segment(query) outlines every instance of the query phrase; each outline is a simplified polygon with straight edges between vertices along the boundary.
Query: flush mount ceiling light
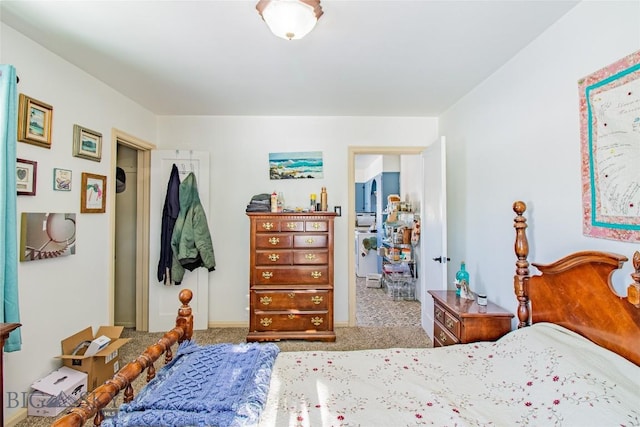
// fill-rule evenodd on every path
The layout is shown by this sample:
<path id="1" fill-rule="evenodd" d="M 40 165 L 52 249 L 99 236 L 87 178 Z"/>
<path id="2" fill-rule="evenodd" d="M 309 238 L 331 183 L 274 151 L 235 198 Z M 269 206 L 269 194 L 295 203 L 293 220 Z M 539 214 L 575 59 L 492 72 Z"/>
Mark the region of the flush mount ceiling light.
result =
<path id="1" fill-rule="evenodd" d="M 255 7 L 273 34 L 284 39 L 301 39 L 313 29 L 323 12 L 320 4 L 320 0 L 260 0 Z"/>

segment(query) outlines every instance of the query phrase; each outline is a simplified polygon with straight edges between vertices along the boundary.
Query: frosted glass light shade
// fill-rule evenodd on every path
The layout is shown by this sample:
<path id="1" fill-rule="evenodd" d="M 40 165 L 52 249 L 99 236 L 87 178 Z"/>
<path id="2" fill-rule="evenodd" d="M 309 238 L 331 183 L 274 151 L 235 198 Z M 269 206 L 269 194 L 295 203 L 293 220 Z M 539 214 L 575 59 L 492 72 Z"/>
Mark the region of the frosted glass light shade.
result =
<path id="1" fill-rule="evenodd" d="M 260 0 L 255 7 L 273 34 L 279 37 L 290 40 L 302 38 L 314 28 L 319 18 L 323 13 L 319 0 Z"/>

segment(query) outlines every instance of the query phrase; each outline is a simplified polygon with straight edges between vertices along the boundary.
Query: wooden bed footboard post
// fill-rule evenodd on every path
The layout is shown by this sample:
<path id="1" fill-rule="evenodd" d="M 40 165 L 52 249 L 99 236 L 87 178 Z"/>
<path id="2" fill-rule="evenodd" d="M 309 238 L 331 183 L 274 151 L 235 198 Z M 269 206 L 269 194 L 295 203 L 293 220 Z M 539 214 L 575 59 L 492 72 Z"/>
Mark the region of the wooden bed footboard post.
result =
<path id="1" fill-rule="evenodd" d="M 529 247 L 526 232 L 527 225 L 526 218 L 522 215 L 526 210 L 526 204 L 520 200 L 513 203 L 513 210 L 516 214 L 514 221 L 514 227 L 516 230 L 515 249 L 515 253 L 517 257 L 516 266 L 516 273 L 514 277 L 514 291 L 518 301 L 517 316 L 519 320 L 518 328 L 530 325 L 530 311 L 528 285 L 529 285 L 529 263 L 527 259 L 529 252 Z"/>
<path id="2" fill-rule="evenodd" d="M 193 297 L 193 292 L 189 289 L 183 289 L 179 294 L 179 299 L 182 304 L 178 311 L 178 315 L 176 319 L 176 326 L 180 326 L 185 331 L 184 335 L 180 338 L 178 342 L 180 343 L 186 340 L 191 340 L 193 333 L 193 320 L 192 309 L 189 304 Z"/>
<path id="3" fill-rule="evenodd" d="M 99 426 L 104 418 L 103 410 L 118 394 L 121 390 L 125 390 L 124 395 L 124 402 L 132 401 L 133 395 L 132 383 L 145 369 L 155 377 L 155 370 L 153 363 L 164 353 L 166 362 L 171 360 L 171 346 L 177 342 L 179 343 L 192 338 L 193 330 L 193 319 L 192 310 L 189 305 L 194 293 L 189 289 L 183 289 L 179 294 L 179 299 L 182 304 L 178 311 L 175 327 L 170 331 L 166 332 L 158 342 L 150 346 L 134 360 L 128 363 L 111 378 L 84 397 L 71 409 L 52 424 L 53 427 L 82 427 L 90 418 L 94 416 L 94 425 Z"/>

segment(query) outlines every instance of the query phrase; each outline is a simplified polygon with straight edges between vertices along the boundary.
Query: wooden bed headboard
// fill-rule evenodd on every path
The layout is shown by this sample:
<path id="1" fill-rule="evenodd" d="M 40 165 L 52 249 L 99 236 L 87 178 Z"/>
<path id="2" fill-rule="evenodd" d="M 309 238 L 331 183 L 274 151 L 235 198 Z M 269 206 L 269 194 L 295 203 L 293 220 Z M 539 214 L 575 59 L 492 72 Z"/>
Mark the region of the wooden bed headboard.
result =
<path id="1" fill-rule="evenodd" d="M 547 322 L 558 324 L 580 334 L 601 346 L 617 353 L 640 366 L 640 309 L 625 297 L 617 295 L 610 280 L 614 271 L 621 267 L 628 257 L 611 253 L 592 251 L 576 252 L 550 264 L 532 264 L 541 274 L 529 275 L 528 242 L 525 230 L 527 226 L 523 214 L 526 209 L 525 202 L 514 202 L 513 209 L 516 214 L 514 225 L 516 231 L 515 252 L 517 257 L 514 281 L 514 289 L 518 302 L 517 314 L 520 328 L 534 323 Z M 640 278 L 638 260 L 640 256 L 637 252 L 634 256 L 634 267 L 636 271 L 631 275 L 635 282 L 629 289 L 636 288 L 639 284 Z"/>

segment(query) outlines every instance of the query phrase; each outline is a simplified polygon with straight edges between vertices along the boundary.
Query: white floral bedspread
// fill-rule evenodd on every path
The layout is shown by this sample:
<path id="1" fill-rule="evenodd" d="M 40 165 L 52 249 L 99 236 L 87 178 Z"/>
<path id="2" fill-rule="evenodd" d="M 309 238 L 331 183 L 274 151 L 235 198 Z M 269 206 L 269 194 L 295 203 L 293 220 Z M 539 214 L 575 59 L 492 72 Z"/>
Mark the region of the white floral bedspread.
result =
<path id="1" fill-rule="evenodd" d="M 281 352 L 277 358 L 272 375 L 268 401 L 261 417 L 260 427 L 281 426 L 387 426 L 391 427 L 424 425 L 447 426 L 640 426 L 640 367 L 559 326 L 541 323 L 514 331 L 495 343 L 487 342 L 430 349 L 394 349 L 341 352 L 331 351 Z"/>

